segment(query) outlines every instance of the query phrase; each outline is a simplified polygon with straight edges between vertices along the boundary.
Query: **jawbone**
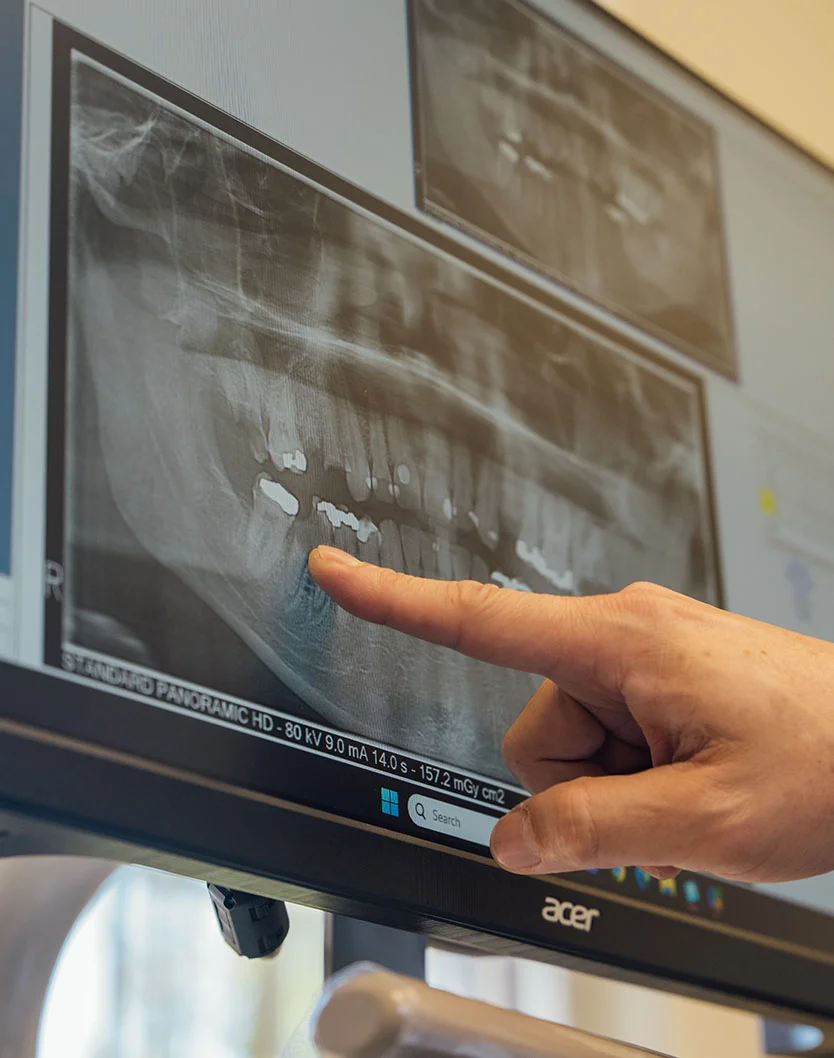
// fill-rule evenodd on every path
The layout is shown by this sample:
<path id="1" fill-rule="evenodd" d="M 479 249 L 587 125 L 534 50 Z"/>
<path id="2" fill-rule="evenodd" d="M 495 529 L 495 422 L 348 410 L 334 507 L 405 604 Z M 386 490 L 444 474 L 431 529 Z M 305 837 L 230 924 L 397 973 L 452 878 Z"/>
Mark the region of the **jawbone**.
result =
<path id="1" fill-rule="evenodd" d="M 76 69 L 70 283 L 71 371 L 84 357 L 93 381 L 101 453 L 113 499 L 138 542 L 223 617 L 282 681 L 333 725 L 446 762 L 505 779 L 500 740 L 535 688 L 537 678 L 493 667 L 352 619 L 318 590 L 307 571 L 307 555 L 319 543 L 335 544 L 367 561 L 426 577 L 486 580 L 516 589 L 568 593 L 615 590 L 634 579 L 651 578 L 692 594 L 710 594 L 696 402 L 642 367 L 570 332 L 560 323 L 429 250 L 163 109 L 133 140 L 107 75 L 80 64 Z M 106 168 L 118 152 L 96 153 L 103 129 L 123 129 L 125 151 L 136 149 L 127 178 Z M 95 511 L 83 517 L 77 532 L 95 541 Z M 173 174 L 158 161 L 162 150 L 183 160 Z M 144 98 L 121 85 L 135 118 Z M 249 184 L 235 185 L 235 165 L 245 166 Z M 704 570 L 692 557 L 702 546 Z M 204 197 L 192 190 L 195 171 Z"/>

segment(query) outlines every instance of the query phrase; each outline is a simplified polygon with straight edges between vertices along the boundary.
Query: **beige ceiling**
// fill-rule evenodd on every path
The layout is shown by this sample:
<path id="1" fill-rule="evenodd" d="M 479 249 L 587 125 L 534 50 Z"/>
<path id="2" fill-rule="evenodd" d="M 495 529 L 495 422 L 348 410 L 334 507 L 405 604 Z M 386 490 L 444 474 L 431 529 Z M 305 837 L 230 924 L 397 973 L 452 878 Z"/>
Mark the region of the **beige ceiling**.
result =
<path id="1" fill-rule="evenodd" d="M 595 0 L 612 13 L 830 165 L 834 167 L 834 0 Z"/>

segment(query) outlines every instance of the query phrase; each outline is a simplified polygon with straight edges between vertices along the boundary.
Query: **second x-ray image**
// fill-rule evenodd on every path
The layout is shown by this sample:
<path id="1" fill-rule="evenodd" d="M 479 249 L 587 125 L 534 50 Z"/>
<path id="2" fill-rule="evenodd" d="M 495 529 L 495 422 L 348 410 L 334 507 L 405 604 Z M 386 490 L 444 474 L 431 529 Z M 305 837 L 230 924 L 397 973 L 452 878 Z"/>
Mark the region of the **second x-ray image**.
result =
<path id="1" fill-rule="evenodd" d="M 709 366 L 733 375 L 734 361 L 726 284 L 716 158 L 709 128 L 572 37 L 521 0 L 410 0 L 415 77 L 413 86 L 419 196 L 424 209 L 459 226 L 656 333 Z"/>
<path id="2" fill-rule="evenodd" d="M 233 138 L 75 52 L 71 67 L 67 389 L 67 592 L 64 619 L 65 641 L 334 725 L 399 748 L 505 779 L 500 740 L 538 682 L 359 622 L 337 609 L 311 581 L 306 562 L 311 547 L 328 542 L 370 561 L 427 578 L 472 578 L 520 591 L 603 592 L 645 577 L 713 601 L 717 593 L 698 388 L 693 380 L 570 327 L 557 315 Z"/>

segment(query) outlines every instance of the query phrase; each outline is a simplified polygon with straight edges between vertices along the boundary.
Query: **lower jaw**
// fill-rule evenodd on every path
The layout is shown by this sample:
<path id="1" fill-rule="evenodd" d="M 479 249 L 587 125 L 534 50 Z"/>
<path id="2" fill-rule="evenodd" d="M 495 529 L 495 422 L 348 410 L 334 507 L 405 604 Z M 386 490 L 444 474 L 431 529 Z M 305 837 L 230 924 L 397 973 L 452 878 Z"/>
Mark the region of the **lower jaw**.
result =
<path id="1" fill-rule="evenodd" d="M 339 609 L 313 583 L 306 564 L 310 550 L 319 544 L 333 544 L 365 560 L 421 576 L 452 577 L 497 581 L 496 571 L 521 582 L 535 579 L 535 570 L 516 557 L 505 534 L 504 546 L 472 552 L 446 527 L 441 532 L 425 514 L 399 510 L 393 502 L 376 508 L 349 503 L 347 491 L 336 502 L 318 500 L 313 465 L 305 475 L 283 475 L 299 499 L 299 514 L 290 515 L 255 486 L 251 502 L 235 530 L 216 536 L 212 550 L 219 560 L 183 574 L 193 590 L 212 606 L 289 689 L 309 703 L 329 724 L 428 757 L 504 780 L 510 780 L 500 755 L 501 740 L 539 683 L 538 678 L 476 662 L 381 627 L 366 625 Z M 607 591 L 620 585 L 612 582 L 610 546 L 599 548 L 594 572 L 594 545 L 585 541 L 588 553 L 575 585 L 587 591 L 596 581 Z M 374 531 L 361 534 L 343 518 L 343 524 L 333 525 L 332 511 L 374 524 Z M 588 517 L 566 500 L 559 500 L 568 523 L 573 519 L 573 537 L 578 537 L 576 518 Z M 236 551 L 239 574 L 232 576 L 229 555 Z M 566 555 L 570 547 L 571 525 L 565 530 Z M 554 591 L 553 585 L 535 583 L 538 589 Z M 531 536 L 529 547 L 540 547 L 541 540 Z M 331 511 L 319 510 L 320 503 L 329 503 Z"/>
<path id="2" fill-rule="evenodd" d="M 338 608 L 313 582 L 306 565 L 310 547 L 306 533 L 295 531 L 288 535 L 269 579 L 258 584 L 237 581 L 204 570 L 187 572 L 184 580 L 215 609 L 282 682 L 333 726 L 423 756 L 505 781 L 512 780 L 501 760 L 501 740 L 539 684 L 539 678 L 464 658 L 450 650 L 409 638 L 384 627 L 367 625 Z"/>

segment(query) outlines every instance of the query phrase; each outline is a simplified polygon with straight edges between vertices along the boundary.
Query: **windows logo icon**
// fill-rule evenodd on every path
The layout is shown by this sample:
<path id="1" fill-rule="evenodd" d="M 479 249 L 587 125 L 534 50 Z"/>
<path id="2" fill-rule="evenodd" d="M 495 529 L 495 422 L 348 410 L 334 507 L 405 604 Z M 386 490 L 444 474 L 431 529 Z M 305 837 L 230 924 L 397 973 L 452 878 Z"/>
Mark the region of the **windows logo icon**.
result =
<path id="1" fill-rule="evenodd" d="M 381 806 L 383 814 L 395 817 L 399 817 L 399 796 L 398 792 L 385 788 L 381 788 Z"/>

